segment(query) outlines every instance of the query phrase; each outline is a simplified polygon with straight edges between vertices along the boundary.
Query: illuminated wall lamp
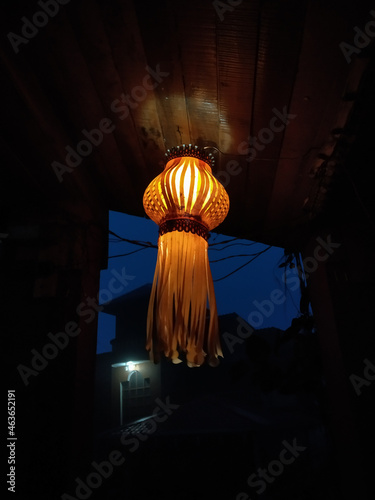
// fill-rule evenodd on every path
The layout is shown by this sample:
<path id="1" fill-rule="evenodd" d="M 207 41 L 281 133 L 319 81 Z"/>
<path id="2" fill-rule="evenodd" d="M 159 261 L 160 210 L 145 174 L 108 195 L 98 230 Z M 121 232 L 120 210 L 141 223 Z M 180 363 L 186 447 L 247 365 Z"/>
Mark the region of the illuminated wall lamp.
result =
<path id="1" fill-rule="evenodd" d="M 136 370 L 137 366 L 134 362 L 130 361 L 126 363 L 125 364 L 125 370 L 129 372 L 131 372 L 135 370 Z"/>

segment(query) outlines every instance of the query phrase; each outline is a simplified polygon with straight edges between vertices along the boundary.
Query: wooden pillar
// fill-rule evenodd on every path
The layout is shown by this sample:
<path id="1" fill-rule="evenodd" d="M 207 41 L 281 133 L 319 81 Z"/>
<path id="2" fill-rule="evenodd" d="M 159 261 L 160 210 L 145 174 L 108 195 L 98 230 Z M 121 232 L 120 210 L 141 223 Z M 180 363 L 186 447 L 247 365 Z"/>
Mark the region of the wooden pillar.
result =
<path id="1" fill-rule="evenodd" d="M 103 211 L 92 214 L 80 206 L 74 214 L 37 203 L 10 213 L 6 226 L 7 236 L 1 243 L 0 271 L 2 276 L 0 290 L 3 307 L 4 335 L 8 344 L 6 361 L 9 384 L 8 389 L 16 389 L 17 491 L 19 497 L 59 498 L 64 492 L 73 493 L 68 490 L 71 480 L 80 475 L 82 469 L 90 467 L 92 459 L 92 425 L 93 419 L 97 313 L 96 307 L 99 288 L 100 269 L 106 266 L 107 238 L 107 213 Z"/>
<path id="2" fill-rule="evenodd" d="M 362 337 L 362 342 L 367 333 L 358 329 L 359 324 L 351 331 L 350 327 L 353 323 L 353 316 L 355 305 L 349 310 L 345 305 L 344 300 L 347 296 L 350 264 L 350 257 L 348 253 L 348 238 L 342 233 L 333 233 L 328 232 L 319 235 L 322 240 L 311 239 L 303 255 L 304 262 L 308 263 L 312 270 L 307 278 L 312 305 L 314 318 L 316 322 L 326 388 L 326 408 L 329 428 L 332 436 L 336 470 L 331 472 L 337 475 L 341 489 L 342 499 L 367 498 L 364 467 L 363 445 L 353 402 L 353 393 L 350 381 L 350 374 L 353 367 L 348 336 L 357 337 Z M 320 240 L 335 242 L 336 247 L 332 248 L 326 260 L 317 260 L 317 254 L 320 258 L 325 255 L 325 250 L 317 250 Z M 340 298 L 336 293 L 341 289 Z M 342 285 L 345 280 L 347 285 Z"/>

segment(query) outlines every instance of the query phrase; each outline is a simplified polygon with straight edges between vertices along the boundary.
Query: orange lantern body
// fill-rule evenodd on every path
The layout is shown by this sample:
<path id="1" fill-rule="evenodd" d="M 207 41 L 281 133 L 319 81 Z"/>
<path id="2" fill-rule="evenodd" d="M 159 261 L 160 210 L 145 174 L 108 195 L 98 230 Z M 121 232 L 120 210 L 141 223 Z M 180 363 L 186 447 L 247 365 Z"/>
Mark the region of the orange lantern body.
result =
<path id="1" fill-rule="evenodd" d="M 200 366 L 208 355 L 208 363 L 215 367 L 218 363 L 218 356 L 222 356 L 219 338 L 217 310 L 213 283 L 208 258 L 208 233 L 225 219 L 229 209 L 229 198 L 224 188 L 212 174 L 211 166 L 214 162 L 212 155 L 208 155 L 198 147 L 189 145 L 168 150 L 165 170 L 151 182 L 145 191 L 143 202 L 147 215 L 159 225 L 158 255 L 148 311 L 147 326 L 147 342 L 146 347 L 150 352 L 151 359 L 157 362 L 162 352 L 175 363 L 180 362 L 179 354 L 185 352 L 188 366 Z M 209 310 L 209 320 L 207 316 L 207 305 Z"/>

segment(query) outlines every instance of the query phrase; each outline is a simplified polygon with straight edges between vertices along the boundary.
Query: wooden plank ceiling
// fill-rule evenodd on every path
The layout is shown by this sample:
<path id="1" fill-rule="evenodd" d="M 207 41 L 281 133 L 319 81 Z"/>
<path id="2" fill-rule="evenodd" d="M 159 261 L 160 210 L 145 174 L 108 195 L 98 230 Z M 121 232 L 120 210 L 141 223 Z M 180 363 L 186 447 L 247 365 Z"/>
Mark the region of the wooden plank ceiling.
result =
<path id="1" fill-rule="evenodd" d="M 23 15 L 31 20 L 40 7 L 35 2 L 15 1 L 9 9 L 2 7 L 1 25 L 3 143 L 8 168 L 17 169 L 41 195 L 67 209 L 76 201 L 87 203 L 95 211 L 95 205 L 143 217 L 142 197 L 147 184 L 161 171 L 166 148 L 190 143 L 212 148 L 217 160 L 216 174 L 225 184 L 231 200 L 230 215 L 220 228 L 222 232 L 280 246 L 296 244 L 308 221 L 317 213 L 324 197 L 313 174 L 322 162 L 318 155 L 332 155 L 338 138 L 331 131 L 345 125 L 352 104 L 343 98 L 347 92 L 357 90 L 366 62 L 363 58 L 348 65 L 339 46 L 340 42 L 353 40 L 353 26 L 369 19 L 369 10 L 363 1 L 360 7 L 353 1 L 247 0 L 218 13 L 224 3 L 199 0 L 149 0 L 76 0 L 59 7 L 59 12 L 15 53 L 7 36 L 11 32 L 21 35 Z M 111 120 L 112 128 L 72 172 L 65 172 L 60 183 L 51 165 L 55 161 L 64 164 L 68 146 L 74 149 L 85 137 L 82 131 L 96 129 L 104 118 Z M 250 162 L 246 146 L 249 136 L 258 139 L 256 157 Z M 291 122 L 281 130 L 281 119 L 273 119 L 275 111 L 282 115 L 288 113 Z M 272 122 L 278 131 L 268 132 Z"/>

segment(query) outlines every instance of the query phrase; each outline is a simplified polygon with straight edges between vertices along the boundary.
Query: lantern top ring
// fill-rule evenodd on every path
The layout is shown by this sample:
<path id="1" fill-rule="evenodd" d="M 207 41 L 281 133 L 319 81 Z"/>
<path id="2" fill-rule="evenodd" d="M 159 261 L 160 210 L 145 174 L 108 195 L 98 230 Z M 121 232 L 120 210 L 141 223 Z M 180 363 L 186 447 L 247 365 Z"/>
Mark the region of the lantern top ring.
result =
<path id="1" fill-rule="evenodd" d="M 183 144 L 183 145 L 175 147 L 169 148 L 165 154 L 167 162 L 173 159 L 183 157 L 192 157 L 196 158 L 205 162 L 212 168 L 214 167 L 215 163 L 215 159 L 212 153 L 208 153 L 202 148 L 191 144 L 187 145 Z"/>

